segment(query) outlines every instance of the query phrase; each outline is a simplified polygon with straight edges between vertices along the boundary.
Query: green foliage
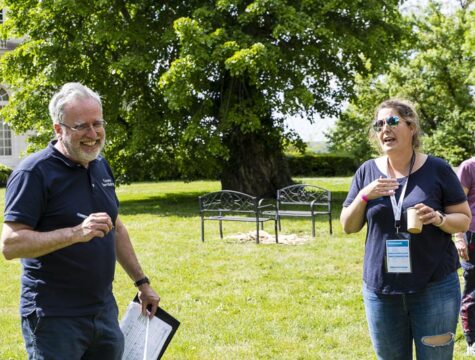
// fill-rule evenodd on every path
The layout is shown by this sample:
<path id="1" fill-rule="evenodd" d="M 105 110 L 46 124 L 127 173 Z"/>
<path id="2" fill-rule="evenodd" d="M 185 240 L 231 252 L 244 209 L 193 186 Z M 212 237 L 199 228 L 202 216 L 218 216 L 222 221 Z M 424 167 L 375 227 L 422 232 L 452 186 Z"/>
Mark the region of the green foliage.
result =
<path id="1" fill-rule="evenodd" d="M 205 2 L 188 17 L 175 20 L 174 26 L 179 42 L 180 53 L 166 73 L 162 75 L 160 84 L 171 108 L 188 108 L 192 99 L 196 105 L 212 107 L 207 112 L 213 111 L 216 102 L 204 104 L 201 97 L 213 94 L 226 96 L 226 87 L 231 86 L 233 81 L 257 88 L 259 96 L 265 95 L 264 112 L 271 108 L 284 114 L 291 114 L 297 111 L 316 111 L 332 114 L 335 110 L 327 100 L 341 101 L 346 95 L 351 93 L 352 81 L 351 71 L 367 72 L 365 58 L 371 60 L 375 69 L 384 66 L 386 54 L 375 56 L 378 46 L 391 43 L 402 36 L 398 23 L 397 1 L 385 5 L 383 11 L 382 4 L 374 1 L 362 3 L 358 2 L 309 2 L 261 1 L 248 4 L 243 1 L 218 1 L 215 8 Z M 246 97 L 243 92 L 241 98 L 225 100 L 223 110 L 229 110 L 229 101 L 238 102 Z M 330 81 L 338 81 L 341 86 L 337 92 L 332 90 Z M 253 109 L 258 118 L 262 110 Z M 226 116 L 230 121 L 234 121 L 232 116 Z"/>
<path id="2" fill-rule="evenodd" d="M 161 178 L 168 176 L 170 164 L 175 164 L 188 180 L 204 172 L 211 178 L 219 176 L 232 151 L 231 134 L 248 134 L 261 132 L 262 138 L 272 139 L 270 143 L 277 154 L 287 142 L 299 143 L 292 133 L 284 134 L 283 118 L 297 113 L 331 115 L 337 112 L 338 104 L 353 93 L 354 72 L 366 73 L 384 68 L 395 44 L 404 36 L 396 1 L 298 1 L 272 0 L 251 2 L 242 0 L 188 1 L 121 0 L 117 1 L 51 1 L 3 0 L 8 10 L 8 19 L 0 30 L 5 37 L 24 38 L 23 44 L 0 59 L 0 78 L 14 90 L 9 104 L 1 114 L 19 133 L 32 128 L 38 135 L 32 139 L 32 149 L 42 147 L 53 135 L 47 112 L 47 103 L 53 92 L 65 81 L 80 81 L 98 91 L 103 96 L 105 116 L 108 122 L 106 154 L 120 182 L 143 178 Z M 277 136 L 282 146 L 273 141 Z"/>
<path id="3" fill-rule="evenodd" d="M 173 30 L 165 23 L 158 21 L 156 15 L 162 7 L 159 3 L 149 1 L 129 2 L 117 1 L 114 6 L 108 1 L 46 1 L 38 2 L 6 0 L 5 4 L 8 8 L 8 17 L 1 31 L 8 37 L 24 38 L 23 44 L 0 59 L 0 75 L 3 83 L 9 84 L 13 92 L 8 105 L 1 113 L 18 133 L 32 128 L 38 134 L 32 140 L 32 150 L 43 147 L 53 136 L 52 126 L 47 111 L 47 104 L 53 92 L 66 81 L 81 81 L 102 94 L 105 116 L 108 121 L 108 143 L 106 154 L 120 180 L 127 181 L 129 172 L 137 175 L 148 172 L 159 178 L 167 171 L 167 165 L 172 159 L 177 134 L 169 131 L 171 115 L 165 122 L 161 109 L 161 97 L 157 97 L 150 75 L 162 68 L 170 56 L 170 48 L 162 45 L 172 38 Z"/>
<path id="4" fill-rule="evenodd" d="M 454 166 L 458 166 L 462 161 L 473 156 L 474 152 L 475 116 L 475 108 L 461 113 L 455 112 L 445 119 L 446 121 L 440 123 L 435 130 L 433 130 L 432 135 L 425 138 L 425 149 L 429 152 L 445 159 Z"/>
<path id="5" fill-rule="evenodd" d="M 358 165 L 353 157 L 344 155 L 322 154 L 312 154 L 308 153 L 303 155 L 296 155 L 288 156 L 288 160 L 290 171 L 293 176 L 348 176 L 353 174 L 357 168 Z"/>
<path id="6" fill-rule="evenodd" d="M 8 167 L 1 164 L 0 165 L 0 187 L 5 187 L 8 179 L 12 171 L 12 169 Z"/>
<path id="7" fill-rule="evenodd" d="M 370 87 L 361 86 L 361 79 L 358 79 L 356 88 L 359 92 L 358 97 L 350 103 L 346 110 L 337 121 L 334 128 L 329 131 L 329 135 L 326 135 L 329 140 L 329 148 L 331 152 L 339 152 L 344 151 L 352 154 L 357 161 L 361 163 L 372 157 L 376 154 L 376 150 L 370 141 L 370 124 L 373 118 L 372 109 L 373 105 L 382 101 L 382 97 L 377 100 L 372 98 L 384 96 L 381 91 L 375 91 L 370 94 L 366 91 Z M 376 96 L 371 96 L 373 94 Z"/>
<path id="8" fill-rule="evenodd" d="M 475 26 L 472 26 L 466 31 L 465 36 L 465 41 L 464 48 L 465 52 L 474 54 L 475 50 Z M 467 21 L 468 22 L 472 24 L 475 22 L 475 12 L 472 11 L 466 15 Z M 475 83 L 475 67 L 472 67 L 472 71 L 470 73 L 470 78 L 469 80 L 472 84 Z M 474 2 L 471 0 L 466 2 L 470 4 Z"/>
<path id="9" fill-rule="evenodd" d="M 450 15 L 443 15 L 435 2 L 431 2 L 424 12 L 406 19 L 414 30 L 414 40 L 407 44 L 402 57 L 394 59 L 388 72 L 382 74 L 357 78 L 357 96 L 337 123 L 330 137 L 332 151 L 343 150 L 353 153 L 360 162 L 374 156 L 375 148 L 371 146 L 368 136 L 368 130 L 374 116 L 374 108 L 382 101 L 391 97 L 399 97 L 408 99 L 415 103 L 418 109 L 423 136 L 424 151 L 445 158 L 454 166 L 473 154 L 473 132 L 475 128 L 475 110 L 473 69 L 475 65 L 475 53 L 470 46 L 475 27 L 474 18 L 475 10 L 469 1 L 459 3 L 466 5 Z"/>

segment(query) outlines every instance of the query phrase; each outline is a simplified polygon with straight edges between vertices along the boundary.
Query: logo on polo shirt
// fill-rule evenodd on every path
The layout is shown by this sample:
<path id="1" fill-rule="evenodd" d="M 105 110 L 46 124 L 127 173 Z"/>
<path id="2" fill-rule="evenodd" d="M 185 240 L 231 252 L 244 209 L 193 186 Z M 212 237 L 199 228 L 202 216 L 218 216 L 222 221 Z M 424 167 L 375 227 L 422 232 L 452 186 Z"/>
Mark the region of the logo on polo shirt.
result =
<path id="1" fill-rule="evenodd" d="M 105 187 L 114 187 L 115 184 L 114 183 L 112 180 L 113 179 L 102 179 L 102 186 Z"/>

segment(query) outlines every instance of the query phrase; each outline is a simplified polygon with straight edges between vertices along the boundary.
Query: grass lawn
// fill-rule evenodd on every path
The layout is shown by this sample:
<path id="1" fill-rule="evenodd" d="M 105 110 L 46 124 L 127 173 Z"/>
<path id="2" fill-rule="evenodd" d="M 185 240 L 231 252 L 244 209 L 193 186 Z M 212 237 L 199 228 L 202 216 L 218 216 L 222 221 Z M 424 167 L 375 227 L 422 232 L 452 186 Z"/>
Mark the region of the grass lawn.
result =
<path id="1" fill-rule="evenodd" d="M 338 220 L 342 202 L 349 187 L 351 177 L 340 178 L 302 178 L 297 180 L 331 189 L 333 193 L 333 216 L 334 234 L 330 237 L 325 216 L 317 220 L 317 239 L 310 239 L 311 224 L 309 219 L 282 219 L 282 233 L 310 237 L 304 245 L 260 244 L 229 239 L 219 240 L 218 222 L 206 222 L 206 242 L 200 242 L 200 222 L 198 214 L 198 195 L 220 189 L 219 182 L 199 181 L 185 184 L 180 182 L 139 183 L 120 187 L 117 192 L 121 203 L 121 218 L 128 228 L 141 264 L 161 298 L 161 306 L 181 321 L 181 325 L 163 359 L 352 359 L 374 359 L 366 324 L 361 294 L 362 257 L 365 231 L 350 236 L 343 233 Z M 0 359 L 25 359 L 18 312 L 20 269 L 19 261 L 0 261 Z M 135 294 L 135 288 L 123 270 L 117 266 L 114 290 L 121 314 Z M 228 222 L 224 224 L 224 236 L 253 230 L 253 224 Z M 465 343 L 459 326 L 456 337 L 455 359 L 464 359 Z M 0 204 L 3 210 L 4 193 L 4 189 L 0 193 Z M 272 233 L 273 226 L 268 222 L 264 229 Z"/>

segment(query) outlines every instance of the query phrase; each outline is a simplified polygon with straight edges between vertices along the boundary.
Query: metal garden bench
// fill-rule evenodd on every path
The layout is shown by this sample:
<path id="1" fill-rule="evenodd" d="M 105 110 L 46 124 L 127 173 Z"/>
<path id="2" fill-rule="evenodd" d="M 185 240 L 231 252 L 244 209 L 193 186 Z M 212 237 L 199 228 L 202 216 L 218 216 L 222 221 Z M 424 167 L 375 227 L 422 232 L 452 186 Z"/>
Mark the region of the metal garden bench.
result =
<path id="1" fill-rule="evenodd" d="M 224 190 L 216 192 L 208 193 L 199 197 L 199 201 L 201 222 L 201 239 L 204 243 L 204 224 L 205 220 L 210 220 L 219 221 L 219 229 L 221 240 L 223 237 L 222 221 L 255 222 L 256 226 L 256 243 L 259 243 L 259 224 L 263 228 L 264 222 L 270 221 L 274 221 L 274 225 L 276 241 L 278 244 L 278 238 L 277 217 L 274 204 L 265 204 L 264 199 L 260 199 L 244 193 L 228 190 Z M 264 216 L 263 210 L 274 210 L 268 215 Z"/>
<path id="2" fill-rule="evenodd" d="M 325 215 L 328 217 L 329 229 L 331 235 L 332 233 L 331 204 L 331 192 L 323 188 L 317 186 L 305 184 L 293 185 L 277 190 L 276 206 L 277 204 L 277 219 L 280 231 L 281 229 L 281 217 L 307 217 L 312 219 L 312 236 L 315 237 L 315 218 L 319 215 Z"/>

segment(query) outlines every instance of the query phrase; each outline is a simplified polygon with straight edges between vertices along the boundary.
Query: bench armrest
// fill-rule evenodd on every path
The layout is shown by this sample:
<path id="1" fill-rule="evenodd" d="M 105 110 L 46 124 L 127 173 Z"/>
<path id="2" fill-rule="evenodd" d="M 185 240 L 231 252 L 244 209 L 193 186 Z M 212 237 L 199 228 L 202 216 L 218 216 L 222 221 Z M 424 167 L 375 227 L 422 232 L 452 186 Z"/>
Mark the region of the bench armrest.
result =
<path id="1" fill-rule="evenodd" d="M 315 204 L 317 200 L 313 200 L 310 204 L 310 208 L 312 213 L 313 213 L 315 206 Z"/>
<path id="2" fill-rule="evenodd" d="M 263 198 L 264 199 L 260 199 L 258 205 L 258 209 L 275 208 L 276 206 L 273 199 L 269 199 Z M 266 202 L 270 202 L 268 203 L 266 205 Z"/>

